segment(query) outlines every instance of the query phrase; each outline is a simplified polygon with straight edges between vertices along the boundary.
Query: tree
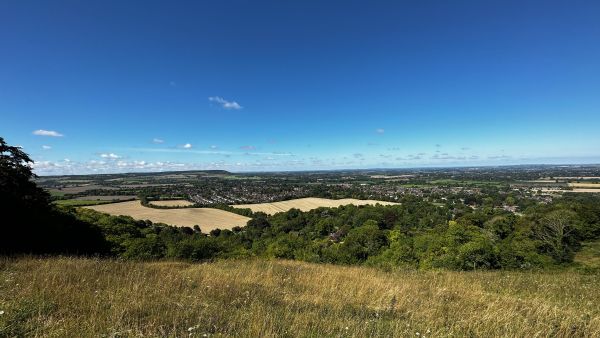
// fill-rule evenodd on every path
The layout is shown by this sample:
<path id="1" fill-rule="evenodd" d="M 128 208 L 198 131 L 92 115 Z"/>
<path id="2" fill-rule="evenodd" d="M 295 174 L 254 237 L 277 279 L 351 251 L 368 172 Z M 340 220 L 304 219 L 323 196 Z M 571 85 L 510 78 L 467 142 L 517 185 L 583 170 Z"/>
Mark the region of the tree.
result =
<path id="1" fill-rule="evenodd" d="M 573 252 L 579 244 L 576 234 L 579 227 L 579 222 L 577 214 L 569 210 L 555 210 L 550 212 L 540 219 L 538 226 L 536 230 L 536 235 L 546 249 L 555 260 L 560 263 L 572 261 Z"/>
<path id="2" fill-rule="evenodd" d="M 362 226 L 352 229 L 344 239 L 344 244 L 340 247 L 343 254 L 347 255 L 347 263 L 352 263 L 365 261 L 370 256 L 375 256 L 380 252 L 381 248 L 387 245 L 388 240 L 384 232 L 380 230 L 376 221 L 372 220 L 367 220 Z"/>
<path id="3" fill-rule="evenodd" d="M 31 165 L 33 162 L 27 154 L 18 147 L 10 146 L 0 136 L 0 208 L 9 211 L 22 208 L 32 208 L 47 209 L 50 201 L 50 195 L 41 189 L 31 180 L 36 177 L 32 171 Z"/>
<path id="4" fill-rule="evenodd" d="M 77 219 L 71 214 L 60 212 L 50 202 L 49 194 L 37 186 L 33 180 L 36 176 L 32 170 L 33 162 L 29 156 L 18 147 L 8 145 L 0 136 L 0 214 L 3 220 L 0 224 L 0 253 L 6 254 L 15 253 L 68 253 L 77 254 L 104 253 L 108 251 L 109 247 L 98 227 Z"/>

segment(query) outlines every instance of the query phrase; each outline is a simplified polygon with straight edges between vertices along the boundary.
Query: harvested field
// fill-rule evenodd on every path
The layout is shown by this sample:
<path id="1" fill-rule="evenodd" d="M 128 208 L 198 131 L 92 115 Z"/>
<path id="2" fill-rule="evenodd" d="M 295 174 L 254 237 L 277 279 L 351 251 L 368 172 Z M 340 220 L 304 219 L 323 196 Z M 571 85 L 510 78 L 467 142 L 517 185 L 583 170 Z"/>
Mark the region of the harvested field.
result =
<path id="1" fill-rule="evenodd" d="M 583 193 L 600 193 L 600 188 L 595 189 L 587 188 L 578 188 L 574 189 L 570 192 Z"/>
<path id="2" fill-rule="evenodd" d="M 158 201 L 151 201 L 149 204 L 157 206 L 177 207 L 178 206 L 189 206 L 195 204 L 191 202 L 186 200 L 160 200 Z"/>
<path id="3" fill-rule="evenodd" d="M 576 188 L 591 188 L 600 189 L 600 183 L 568 183 L 568 186 Z"/>
<path id="4" fill-rule="evenodd" d="M 236 226 L 245 226 L 247 222 L 250 218 L 222 210 L 209 208 L 162 209 L 155 209 L 142 206 L 139 201 L 124 202 L 85 207 L 97 211 L 114 215 L 123 215 L 130 216 L 135 219 L 148 220 L 157 223 L 163 223 L 175 226 L 183 226 L 192 227 L 195 225 L 199 225 L 202 231 L 206 233 L 216 228 L 223 229 L 230 229 Z"/>
<path id="5" fill-rule="evenodd" d="M 322 198 L 302 198 L 300 199 L 296 199 L 285 201 L 269 203 L 246 204 L 236 205 L 231 205 L 232 207 L 241 208 L 248 208 L 255 212 L 263 212 L 269 214 L 274 214 L 280 212 L 284 212 L 294 208 L 300 209 L 302 211 L 306 211 L 322 207 L 337 207 L 350 204 L 357 205 L 373 205 L 377 204 L 388 205 L 397 205 L 397 203 L 373 200 L 365 200 L 351 199 L 351 198 L 335 200 Z"/>

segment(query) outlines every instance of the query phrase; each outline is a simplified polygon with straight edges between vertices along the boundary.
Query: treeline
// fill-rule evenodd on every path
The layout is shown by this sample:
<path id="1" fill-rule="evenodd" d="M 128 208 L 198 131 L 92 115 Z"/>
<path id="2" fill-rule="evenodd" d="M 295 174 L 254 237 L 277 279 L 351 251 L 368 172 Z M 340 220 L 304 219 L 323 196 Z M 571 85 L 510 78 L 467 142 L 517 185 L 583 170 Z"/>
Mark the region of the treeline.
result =
<path id="1" fill-rule="evenodd" d="M 69 213 L 79 220 L 99 227 L 109 244 L 111 255 L 125 258 L 144 259 L 174 258 L 196 260 L 241 257 L 269 257 L 302 260 L 312 262 L 340 264 L 361 264 L 384 267 L 441 268 L 460 270 L 483 269 L 524 269 L 563 265 L 571 262 L 582 241 L 600 238 L 600 197 L 579 195 L 566 197 L 547 205 L 538 205 L 527 210 L 523 216 L 492 208 L 473 210 L 468 207 L 460 209 L 437 206 L 412 197 L 405 198 L 398 206 L 344 206 L 337 208 L 322 208 L 303 213 L 296 209 L 270 216 L 256 212 L 246 227 L 229 230 L 213 230 L 207 235 L 198 228 L 173 227 L 148 221 L 137 221 L 129 217 L 116 217 L 85 209 L 70 209 Z"/>

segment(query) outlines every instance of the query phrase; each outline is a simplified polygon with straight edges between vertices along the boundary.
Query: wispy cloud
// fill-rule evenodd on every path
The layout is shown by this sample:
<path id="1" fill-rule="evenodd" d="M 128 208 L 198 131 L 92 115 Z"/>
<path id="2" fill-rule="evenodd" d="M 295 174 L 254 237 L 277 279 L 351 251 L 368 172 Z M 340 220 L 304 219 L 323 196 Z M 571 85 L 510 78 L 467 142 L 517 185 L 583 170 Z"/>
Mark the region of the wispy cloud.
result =
<path id="1" fill-rule="evenodd" d="M 217 149 L 218 149 L 218 146 L 216 145 L 212 145 L 211 144 L 210 149 L 214 149 L 212 150 Z"/>
<path id="2" fill-rule="evenodd" d="M 218 155 L 253 155 L 276 156 L 294 156 L 294 154 L 287 152 L 256 152 L 248 153 L 247 151 L 241 152 L 237 152 L 221 150 L 203 150 L 187 149 L 182 146 L 178 148 L 120 148 L 120 150 L 125 151 L 145 152 L 156 153 L 178 153 L 195 154 Z"/>
<path id="3" fill-rule="evenodd" d="M 244 145 L 246 146 L 241 146 L 240 149 L 245 150 L 249 150 L 247 151 L 254 150 L 257 148 L 255 146 L 249 145 Z"/>
<path id="4" fill-rule="evenodd" d="M 215 102 L 219 104 L 225 109 L 231 109 L 238 110 L 243 108 L 242 106 L 235 101 L 229 101 L 224 99 L 224 98 L 217 96 L 213 96 L 208 98 L 210 102 Z"/>
<path id="5" fill-rule="evenodd" d="M 53 131 L 40 129 L 33 131 L 34 136 L 35 135 L 42 136 L 59 137 L 63 137 L 64 135 L 56 131 Z"/>
<path id="6" fill-rule="evenodd" d="M 379 128 L 374 131 L 378 134 L 384 134 L 385 132 L 386 131 L 382 128 Z"/>
<path id="7" fill-rule="evenodd" d="M 42 149 L 47 150 L 53 149 L 52 148 L 52 147 L 47 145 L 42 145 Z"/>
<path id="8" fill-rule="evenodd" d="M 118 159 L 122 157 L 113 153 L 103 153 L 99 155 L 101 158 L 110 159 Z"/>
<path id="9" fill-rule="evenodd" d="M 192 148 L 192 144 L 188 143 L 187 143 L 183 145 L 182 144 L 182 148 L 186 149 L 190 149 Z"/>
<path id="10" fill-rule="evenodd" d="M 152 142 L 156 144 L 160 144 L 164 143 L 164 140 L 159 138 L 153 138 Z"/>
<path id="11" fill-rule="evenodd" d="M 510 159 L 511 157 L 512 156 L 504 155 L 492 155 L 487 157 L 487 158 L 493 160 L 497 160 Z"/>

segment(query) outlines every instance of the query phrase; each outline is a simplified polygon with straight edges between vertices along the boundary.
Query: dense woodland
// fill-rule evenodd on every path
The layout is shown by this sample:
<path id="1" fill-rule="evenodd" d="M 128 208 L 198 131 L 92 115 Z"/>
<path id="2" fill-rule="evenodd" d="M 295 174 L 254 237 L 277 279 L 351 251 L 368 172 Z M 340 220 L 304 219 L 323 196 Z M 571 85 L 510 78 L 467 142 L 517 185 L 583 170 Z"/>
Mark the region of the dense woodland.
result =
<path id="1" fill-rule="evenodd" d="M 245 210 L 239 211 L 252 217 L 246 227 L 229 230 L 214 230 L 208 235 L 199 228 L 178 227 L 103 214 L 91 210 L 51 205 L 49 195 L 31 180 L 34 176 L 29 166 L 30 158 L 18 148 L 9 146 L 0 138 L 0 210 L 5 217 L 1 225 L 0 249 L 3 254 L 20 254 L 24 253 L 97 255 L 130 259 L 185 259 L 195 261 L 224 258 L 271 257 L 335 264 L 364 264 L 386 268 L 405 267 L 425 269 L 440 268 L 459 270 L 486 269 L 526 269 L 569 265 L 582 242 L 600 238 L 600 199 L 597 195 L 567 194 L 547 204 L 515 200 L 521 207 L 522 213 L 516 214 L 497 207 L 497 201 L 512 198 L 490 190 L 489 196 L 471 202 L 457 196 L 442 203 L 432 203 L 414 196 L 403 196 L 397 206 L 345 206 L 337 208 L 322 208 L 304 212 L 295 209 L 270 216 Z"/>

